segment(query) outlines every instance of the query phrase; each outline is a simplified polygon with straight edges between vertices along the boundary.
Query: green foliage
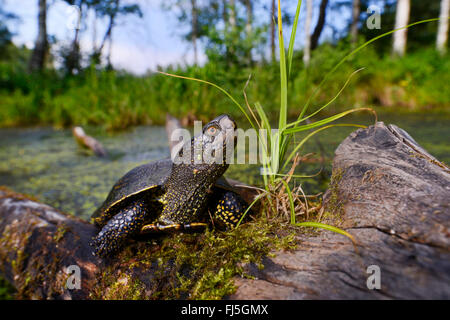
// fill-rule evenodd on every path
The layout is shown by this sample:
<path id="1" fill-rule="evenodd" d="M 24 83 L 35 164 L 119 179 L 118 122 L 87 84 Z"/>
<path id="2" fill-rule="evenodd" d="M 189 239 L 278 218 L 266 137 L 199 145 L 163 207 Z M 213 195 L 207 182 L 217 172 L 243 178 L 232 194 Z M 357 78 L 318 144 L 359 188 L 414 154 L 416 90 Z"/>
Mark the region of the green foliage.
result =
<path id="1" fill-rule="evenodd" d="M 374 1 L 367 0 L 363 0 L 361 9 L 362 15 L 360 16 L 361 28 L 359 31 L 365 38 L 370 39 L 377 35 L 395 29 L 396 4 L 396 0 L 387 0 L 375 3 L 382 8 L 381 21 L 381 29 L 368 29 L 365 23 L 368 14 L 366 14 L 367 8 Z M 434 46 L 436 41 L 436 37 L 438 22 L 428 23 L 419 28 L 413 28 L 408 31 L 407 51 L 416 50 L 429 46 Z M 409 19 L 410 23 L 416 22 L 422 20 L 435 18 L 439 17 L 440 11 L 440 1 L 410 1 L 411 5 Z M 391 52 L 392 41 L 391 37 L 386 37 L 373 44 L 378 53 Z"/>
<path id="2" fill-rule="evenodd" d="M 6 22 L 13 20 L 17 20 L 18 18 L 15 14 L 8 12 L 5 11 L 2 7 L 3 4 L 0 0 L 0 58 L 2 58 L 2 53 L 5 47 L 6 46 L 10 44 L 12 39 L 13 33 L 11 32 L 6 24 Z"/>
<path id="3" fill-rule="evenodd" d="M 190 81 L 178 81 L 160 74 L 151 74 L 139 77 L 118 71 L 97 71 L 92 68 L 74 77 L 64 77 L 53 71 L 40 75 L 28 75 L 25 71 L 26 52 L 18 51 L 19 62 L 0 62 L 0 126 L 48 124 L 60 127 L 78 124 L 100 125 L 108 129 L 120 129 L 139 124 L 163 123 L 166 111 L 182 118 L 192 113 L 200 119 L 207 120 L 221 113 L 228 113 L 237 118 L 243 117 L 241 112 L 231 104 L 229 99 L 214 88 Z M 380 58 L 372 47 L 368 47 L 342 65 L 329 78 L 320 91 L 311 101 L 309 109 L 311 113 L 333 98 L 342 87 L 352 72 L 364 66 L 362 71 L 355 75 L 336 101 L 328 106 L 326 112 L 335 113 L 350 107 L 380 106 L 378 110 L 413 111 L 449 111 L 450 92 L 445 87 L 450 81 L 450 61 L 447 56 L 441 56 L 431 48 L 410 53 L 401 59 L 392 58 L 389 54 Z M 278 115 L 280 91 L 278 66 L 270 64 L 261 64 L 251 68 L 225 70 L 213 62 L 200 67 L 169 67 L 163 71 L 183 76 L 207 80 L 224 88 L 244 106 L 242 91 L 250 73 L 252 77 L 246 90 L 249 101 L 261 101 L 269 119 L 274 119 Z M 335 46 L 326 43 L 317 49 L 310 62 L 310 69 L 302 68 L 301 54 L 294 51 L 288 84 L 289 88 L 287 118 L 297 117 L 308 96 L 312 94 L 326 73 L 348 52 L 348 47 L 343 43 Z"/>
<path id="4" fill-rule="evenodd" d="M 16 291 L 14 287 L 2 277 L 0 275 L 0 300 L 10 300 L 14 299 L 14 294 L 15 296 Z"/>

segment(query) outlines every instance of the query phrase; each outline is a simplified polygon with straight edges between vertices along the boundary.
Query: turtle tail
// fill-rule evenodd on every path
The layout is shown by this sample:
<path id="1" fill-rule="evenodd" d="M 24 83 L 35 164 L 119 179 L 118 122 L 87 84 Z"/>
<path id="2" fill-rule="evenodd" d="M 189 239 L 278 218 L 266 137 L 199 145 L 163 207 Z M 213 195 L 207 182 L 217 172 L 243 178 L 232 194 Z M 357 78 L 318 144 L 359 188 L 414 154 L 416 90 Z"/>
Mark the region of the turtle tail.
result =
<path id="1" fill-rule="evenodd" d="M 106 256 L 119 250 L 129 237 L 138 233 L 143 225 L 147 211 L 143 202 L 137 201 L 120 210 L 101 230 L 93 239 L 90 244 L 93 248 L 93 254 L 102 257 Z"/>

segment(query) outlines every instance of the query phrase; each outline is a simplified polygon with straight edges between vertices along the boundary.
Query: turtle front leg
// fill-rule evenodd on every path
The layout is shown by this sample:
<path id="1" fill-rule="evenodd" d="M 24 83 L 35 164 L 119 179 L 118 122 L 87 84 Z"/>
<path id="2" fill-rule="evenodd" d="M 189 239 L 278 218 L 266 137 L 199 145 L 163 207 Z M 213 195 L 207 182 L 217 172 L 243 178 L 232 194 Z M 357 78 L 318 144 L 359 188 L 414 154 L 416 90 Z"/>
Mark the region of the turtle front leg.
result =
<path id="1" fill-rule="evenodd" d="M 221 190 L 217 190 L 215 195 L 211 202 L 210 207 L 212 211 L 212 217 L 214 222 L 219 228 L 226 229 L 232 229 L 236 227 L 248 207 L 248 206 L 241 196 L 236 193 L 231 191 Z"/>
<path id="2" fill-rule="evenodd" d="M 142 201 L 136 201 L 118 212 L 100 231 L 90 244 L 94 249 L 93 254 L 99 256 L 105 256 L 118 250 L 125 242 L 127 238 L 138 233 L 144 223 L 145 218 L 147 214 L 147 209 L 145 205 Z"/>

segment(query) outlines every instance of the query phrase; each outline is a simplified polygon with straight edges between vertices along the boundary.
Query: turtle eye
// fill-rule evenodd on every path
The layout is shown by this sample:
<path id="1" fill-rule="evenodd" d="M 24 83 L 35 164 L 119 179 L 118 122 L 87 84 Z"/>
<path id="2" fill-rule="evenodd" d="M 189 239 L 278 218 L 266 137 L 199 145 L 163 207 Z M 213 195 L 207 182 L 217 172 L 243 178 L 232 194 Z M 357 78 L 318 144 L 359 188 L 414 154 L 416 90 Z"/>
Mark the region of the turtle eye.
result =
<path id="1" fill-rule="evenodd" d="M 213 125 L 214 126 L 212 126 L 207 129 L 207 133 L 212 136 L 216 135 L 218 131 L 218 128 L 217 127 Z"/>

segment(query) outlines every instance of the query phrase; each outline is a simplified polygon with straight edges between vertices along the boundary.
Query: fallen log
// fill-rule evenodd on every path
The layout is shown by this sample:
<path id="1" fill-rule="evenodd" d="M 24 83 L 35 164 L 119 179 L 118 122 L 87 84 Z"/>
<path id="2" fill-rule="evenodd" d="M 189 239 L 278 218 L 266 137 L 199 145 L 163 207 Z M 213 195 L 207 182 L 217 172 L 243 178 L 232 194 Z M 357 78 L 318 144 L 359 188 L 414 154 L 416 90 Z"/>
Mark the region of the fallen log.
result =
<path id="1" fill-rule="evenodd" d="M 91 290 L 95 283 L 96 274 L 99 272 L 100 260 L 92 255 L 89 242 L 97 231 L 93 225 L 69 215 L 64 214 L 49 206 L 38 202 L 16 193 L 4 189 L 0 191 L 0 270 L 2 274 L 17 290 L 17 298 L 46 299 L 52 298 L 69 299 L 81 299 L 88 298 Z M 79 290 L 71 290 L 66 285 L 71 273 L 67 268 L 75 265 L 79 267 L 83 278 L 83 284 Z"/>
<path id="2" fill-rule="evenodd" d="M 78 144 L 79 145 L 83 148 L 91 150 L 96 155 L 100 157 L 104 157 L 107 156 L 107 152 L 99 141 L 92 137 L 87 135 L 83 129 L 83 128 L 77 126 L 72 129 L 72 133 L 74 137 Z"/>
<path id="3" fill-rule="evenodd" d="M 285 252 L 274 252 L 274 257 L 264 259 L 264 270 L 249 263 L 245 268 L 255 279 L 234 278 L 238 290 L 229 299 L 369 299 L 410 298 L 415 299 L 450 298 L 449 206 L 450 190 L 450 174 L 448 168 L 424 151 L 401 129 L 379 123 L 375 126 L 354 132 L 338 147 L 334 161 L 332 181 L 324 199 L 326 221 L 349 231 L 358 240 L 357 252 L 347 238 L 330 232 L 298 233 L 299 244 L 296 250 Z M 139 297 L 148 297 L 154 289 L 152 278 L 156 267 L 152 265 L 142 268 L 133 268 L 133 257 L 126 261 L 119 259 L 100 259 L 92 256 L 88 242 L 97 231 L 91 224 L 60 212 L 49 206 L 3 189 L 0 193 L 0 270 L 4 277 L 16 287 L 20 298 L 57 299 L 77 299 L 119 297 L 118 292 L 135 277 L 140 278 Z M 79 266 L 82 280 L 80 289 L 71 287 L 70 266 Z M 105 269 L 114 277 L 115 282 L 105 276 Z M 379 281 L 369 276 L 376 276 L 377 266 L 380 276 Z M 381 289 L 369 289 L 367 284 L 377 287 Z"/>
<path id="4" fill-rule="evenodd" d="M 350 241 L 343 236 L 330 232 L 322 232 L 317 236 L 299 235 L 300 246 L 294 252 L 275 252 L 275 257 L 264 260 L 265 268 L 261 270 L 250 265 L 249 270 L 256 280 L 236 279 L 238 288 L 232 299 L 258 298 L 269 299 L 450 299 L 450 169 L 422 149 L 404 130 L 392 125 L 386 126 L 380 121 L 374 126 L 354 132 L 342 142 L 335 152 L 332 180 L 324 198 L 325 211 L 331 217 L 328 222 L 338 225 L 356 237 L 359 251 L 355 251 Z M 374 285 L 380 289 L 368 289 Z"/>

